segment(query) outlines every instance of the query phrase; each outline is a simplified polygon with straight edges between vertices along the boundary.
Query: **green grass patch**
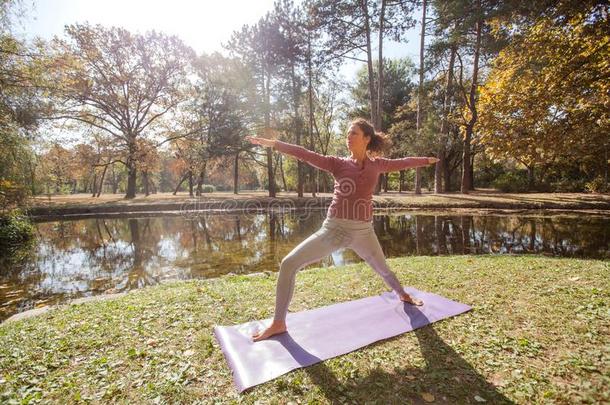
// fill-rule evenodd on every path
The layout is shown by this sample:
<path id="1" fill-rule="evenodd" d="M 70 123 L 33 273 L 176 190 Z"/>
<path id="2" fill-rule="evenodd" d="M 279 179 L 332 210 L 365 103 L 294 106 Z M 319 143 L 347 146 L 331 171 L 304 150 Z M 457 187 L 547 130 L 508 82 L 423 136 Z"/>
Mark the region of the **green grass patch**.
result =
<path id="1" fill-rule="evenodd" d="M 49 311 L 39 316 L 0 325 L 0 403 L 100 403 L 256 403 L 381 403 L 597 403 L 610 401 L 610 262 L 524 255 L 504 256 L 460 256 L 388 258 L 388 262 L 404 285 L 430 291 L 473 306 L 472 311 L 288 374 L 238 395 L 233 386 L 230 370 L 212 333 L 213 324 L 228 325 L 272 317 L 277 273 L 248 276 L 225 276 L 217 279 L 176 282 L 137 290 L 116 299 L 69 306 Z M 291 312 L 378 294 L 388 289 L 370 267 L 363 263 L 334 268 L 310 269 L 298 273 Z"/>

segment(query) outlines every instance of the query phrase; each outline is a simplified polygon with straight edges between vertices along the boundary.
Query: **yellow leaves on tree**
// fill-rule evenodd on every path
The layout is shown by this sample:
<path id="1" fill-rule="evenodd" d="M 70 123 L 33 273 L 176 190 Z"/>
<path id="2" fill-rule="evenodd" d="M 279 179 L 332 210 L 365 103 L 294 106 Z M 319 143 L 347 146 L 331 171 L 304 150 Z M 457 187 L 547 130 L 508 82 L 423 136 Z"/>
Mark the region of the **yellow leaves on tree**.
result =
<path id="1" fill-rule="evenodd" d="M 541 18 L 522 36 L 517 38 L 498 55 L 480 96 L 479 134 L 488 154 L 496 159 L 512 157 L 529 166 L 543 165 L 558 159 L 571 160 L 575 162 L 585 159 L 596 159 L 599 151 L 610 146 L 608 109 L 610 84 L 609 76 L 610 40 L 608 33 L 608 14 L 593 8 L 578 15 L 566 22 L 558 23 L 548 18 Z"/>

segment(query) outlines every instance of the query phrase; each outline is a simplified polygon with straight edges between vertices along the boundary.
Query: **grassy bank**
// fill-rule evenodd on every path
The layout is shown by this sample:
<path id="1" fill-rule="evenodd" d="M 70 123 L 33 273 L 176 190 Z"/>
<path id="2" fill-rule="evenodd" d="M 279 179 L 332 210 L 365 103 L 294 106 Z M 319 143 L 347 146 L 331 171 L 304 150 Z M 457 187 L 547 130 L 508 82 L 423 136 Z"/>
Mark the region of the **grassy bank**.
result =
<path id="1" fill-rule="evenodd" d="M 473 403 L 554 403 L 599 402 L 610 401 L 610 261 L 547 258 L 539 256 L 452 256 L 387 259 L 405 286 L 410 285 L 472 305 L 473 311 L 432 325 L 290 373 L 237 395 L 233 387 L 230 371 L 212 333 L 213 324 L 234 324 L 272 316 L 276 273 L 249 276 L 227 276 L 212 280 L 177 282 L 137 290 L 116 299 L 70 306 L 0 326 L 0 402 L 38 400 L 49 402 L 188 403 L 196 402 L 291 403 Z M 373 295 L 385 290 L 381 280 L 368 266 L 362 263 L 337 268 L 311 269 L 299 272 L 291 312 Z"/>

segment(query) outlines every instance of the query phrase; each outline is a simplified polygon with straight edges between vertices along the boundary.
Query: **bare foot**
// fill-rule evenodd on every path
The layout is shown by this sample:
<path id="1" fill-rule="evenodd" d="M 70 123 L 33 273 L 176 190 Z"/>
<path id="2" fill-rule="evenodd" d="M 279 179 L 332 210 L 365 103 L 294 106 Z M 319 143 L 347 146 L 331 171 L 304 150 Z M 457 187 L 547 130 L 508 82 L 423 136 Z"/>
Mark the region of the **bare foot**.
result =
<path id="1" fill-rule="evenodd" d="M 268 328 L 263 331 L 259 331 L 252 335 L 253 341 L 259 341 L 280 333 L 286 332 L 287 330 L 285 321 L 275 321 L 275 319 Z"/>
<path id="2" fill-rule="evenodd" d="M 407 295 L 406 293 L 400 296 L 401 301 L 409 303 L 414 305 L 419 306 L 423 305 L 423 301 L 417 298 L 411 297 L 408 293 Z"/>

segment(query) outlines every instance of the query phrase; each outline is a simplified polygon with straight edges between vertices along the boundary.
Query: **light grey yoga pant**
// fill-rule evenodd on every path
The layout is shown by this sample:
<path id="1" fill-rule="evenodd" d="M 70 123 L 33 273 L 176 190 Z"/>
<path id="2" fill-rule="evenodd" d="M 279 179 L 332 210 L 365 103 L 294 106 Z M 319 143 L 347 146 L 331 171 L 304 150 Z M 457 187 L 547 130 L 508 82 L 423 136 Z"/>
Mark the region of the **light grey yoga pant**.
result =
<path id="1" fill-rule="evenodd" d="M 386 284 L 398 294 L 404 291 L 394 272 L 388 266 L 381 246 L 374 231 L 372 221 L 365 221 L 335 218 L 327 217 L 319 230 L 297 245 L 281 262 L 276 291 L 276 300 L 274 320 L 280 320 L 285 321 L 289 305 L 293 295 L 296 273 L 305 266 L 318 261 L 341 248 L 350 248 L 370 265 L 382 278 Z"/>

